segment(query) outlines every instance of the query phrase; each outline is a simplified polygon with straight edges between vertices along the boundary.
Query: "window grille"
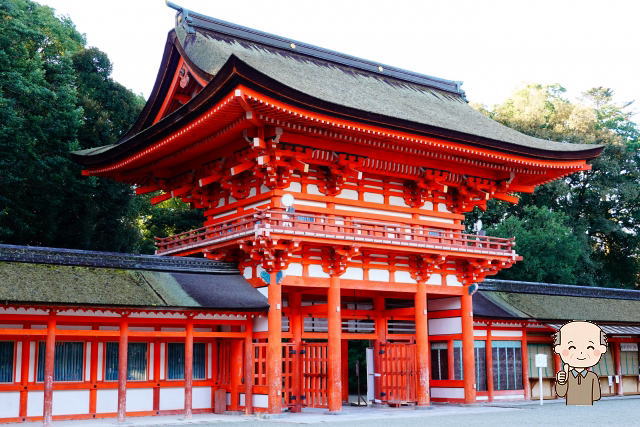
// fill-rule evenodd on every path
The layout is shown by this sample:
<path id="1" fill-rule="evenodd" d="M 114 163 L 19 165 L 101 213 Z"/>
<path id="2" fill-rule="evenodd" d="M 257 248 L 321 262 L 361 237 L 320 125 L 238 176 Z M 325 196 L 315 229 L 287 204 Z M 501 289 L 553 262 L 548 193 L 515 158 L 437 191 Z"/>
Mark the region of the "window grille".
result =
<path id="1" fill-rule="evenodd" d="M 493 368 L 494 390 L 523 390 L 522 375 L 521 341 L 492 341 Z"/>
<path id="2" fill-rule="evenodd" d="M 431 362 L 432 380 L 448 380 L 448 344 L 445 342 L 433 342 L 431 345 Z"/>
<path id="3" fill-rule="evenodd" d="M 0 344 L 0 383 L 9 383 L 13 382 L 14 362 L 14 342 L 10 341 L 2 341 Z"/>
<path id="4" fill-rule="evenodd" d="M 147 379 L 147 343 L 128 343 L 127 367 L 128 369 L 127 379 L 131 381 L 143 381 Z M 118 381 L 118 375 L 119 343 L 115 342 L 107 342 L 106 347 L 105 376 L 105 381 Z"/>
<path id="5" fill-rule="evenodd" d="M 168 362 L 167 379 L 172 380 L 184 379 L 185 355 L 185 351 L 184 343 L 168 343 L 167 348 L 167 358 Z M 193 379 L 205 379 L 205 364 L 206 360 L 205 355 L 205 343 L 193 343 Z"/>
<path id="6" fill-rule="evenodd" d="M 55 347 L 54 368 L 54 381 L 79 382 L 83 381 L 84 361 L 84 343 L 80 342 L 57 342 Z M 46 342 L 40 342 L 38 346 L 37 373 L 36 379 L 39 383 L 44 381 L 44 367 L 46 348 Z"/>

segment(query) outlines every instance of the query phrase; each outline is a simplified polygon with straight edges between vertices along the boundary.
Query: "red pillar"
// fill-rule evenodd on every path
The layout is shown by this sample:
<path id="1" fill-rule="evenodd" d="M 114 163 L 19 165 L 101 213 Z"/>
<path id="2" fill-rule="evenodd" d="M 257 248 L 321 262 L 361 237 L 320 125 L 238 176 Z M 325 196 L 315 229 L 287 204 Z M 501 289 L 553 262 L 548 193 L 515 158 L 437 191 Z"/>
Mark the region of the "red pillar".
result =
<path id="1" fill-rule="evenodd" d="M 296 355 L 293 362 L 293 377 L 292 381 L 293 387 L 293 394 L 295 397 L 292 408 L 292 412 L 300 412 L 302 408 L 302 388 L 301 365 L 300 356 L 302 348 L 302 343 L 303 321 L 300 310 L 302 298 L 301 292 L 291 292 L 288 297 L 289 313 L 289 323 L 292 336 L 292 341 Z"/>
<path id="2" fill-rule="evenodd" d="M 238 339 L 232 342 L 231 351 L 231 365 L 230 369 L 231 373 L 230 379 L 231 383 L 231 389 L 230 410 L 235 411 L 239 410 L 240 404 L 239 398 L 243 368 L 243 340 Z"/>
<path id="3" fill-rule="evenodd" d="M 22 344 L 21 371 L 20 386 L 21 384 L 20 399 L 20 404 L 19 415 L 22 420 L 26 422 L 27 411 L 28 393 L 27 389 L 28 385 L 30 354 L 30 341 L 27 339 L 23 339 Z M 30 325 L 25 325 L 25 328 L 30 328 Z"/>
<path id="4" fill-rule="evenodd" d="M 527 335 L 526 326 L 523 326 L 523 334 L 521 343 L 522 347 L 522 353 L 521 351 L 522 359 L 522 373 L 524 393 L 524 400 L 531 400 L 531 390 L 529 376 L 529 360 L 527 342 Z"/>
<path id="5" fill-rule="evenodd" d="M 554 378 L 553 383 L 554 386 L 552 386 L 553 395 L 557 398 L 557 394 L 555 390 L 555 377 L 558 371 L 559 372 L 562 368 L 562 362 L 559 354 L 553 352 L 553 370 L 554 368 L 553 374 Z M 553 350 L 553 343 L 552 345 L 552 352 Z"/>
<path id="6" fill-rule="evenodd" d="M 488 397 L 488 401 L 493 401 L 494 399 L 493 361 L 493 359 L 491 329 L 488 326 L 485 347 L 486 354 L 485 355 L 486 374 L 486 378 Z"/>
<path id="7" fill-rule="evenodd" d="M 467 291 L 468 287 L 465 286 L 463 295 L 461 297 L 462 340 L 463 371 L 464 377 L 464 401 L 466 404 L 475 403 L 476 399 L 475 380 L 474 346 L 473 323 L 472 299 Z"/>
<path id="8" fill-rule="evenodd" d="M 417 363 L 417 406 L 430 406 L 430 397 L 429 380 L 430 376 L 429 367 L 429 357 L 430 353 L 428 333 L 427 296 L 425 282 L 421 280 L 417 285 L 417 289 L 415 295 L 415 317 L 416 339 Z"/>
<path id="9" fill-rule="evenodd" d="M 268 412 L 274 414 L 281 413 L 282 409 L 282 320 L 281 297 L 281 286 L 276 282 L 277 276 L 277 271 L 270 272 L 270 282 L 268 288 L 268 300 L 269 304 L 268 321 L 267 370 L 268 396 Z"/>
<path id="10" fill-rule="evenodd" d="M 51 312 L 48 319 L 45 355 L 44 374 L 44 378 L 43 415 L 44 419 L 43 423 L 45 427 L 51 426 L 52 420 L 52 407 L 54 371 L 55 349 L 55 335 L 56 323 L 55 312 Z"/>
<path id="11" fill-rule="evenodd" d="M 621 363 L 621 348 L 620 341 L 612 344 L 613 352 L 616 378 L 617 382 L 616 383 L 616 389 L 617 395 L 624 395 L 622 374 Z"/>
<path id="12" fill-rule="evenodd" d="M 245 414 L 249 415 L 253 413 L 253 393 L 254 371 L 254 360 L 253 337 L 253 319 L 249 318 L 245 324 L 245 337 L 244 346 L 245 354 L 244 358 L 245 364 L 244 374 L 245 396 Z M 212 357 L 216 357 L 218 355 L 212 355 Z"/>
<path id="13" fill-rule="evenodd" d="M 385 309 L 385 301 L 383 296 L 375 296 L 374 299 L 375 323 L 375 330 L 377 337 L 376 341 L 374 343 L 374 369 L 375 373 L 374 378 L 374 385 L 375 391 L 374 395 L 376 400 L 380 401 L 382 397 L 380 393 L 382 386 L 380 372 L 381 374 L 380 352 L 381 348 L 380 344 L 386 343 L 387 322 L 386 324 Z"/>
<path id="14" fill-rule="evenodd" d="M 123 315 L 120 321 L 120 335 L 118 351 L 118 422 L 125 422 L 126 416 L 126 391 L 128 375 L 128 323 L 126 315 Z"/>
<path id="15" fill-rule="evenodd" d="M 193 317 L 188 316 L 186 325 L 185 344 L 185 356 L 184 361 L 185 365 L 184 370 L 184 415 L 186 419 L 192 418 L 192 400 L 193 378 Z"/>
<path id="16" fill-rule="evenodd" d="M 330 412 L 339 412 L 342 408 L 341 347 L 341 334 L 342 330 L 341 326 L 340 297 L 340 279 L 338 275 L 332 274 L 330 278 L 330 284 L 328 292 L 328 306 L 327 311 L 328 325 L 328 407 Z"/>

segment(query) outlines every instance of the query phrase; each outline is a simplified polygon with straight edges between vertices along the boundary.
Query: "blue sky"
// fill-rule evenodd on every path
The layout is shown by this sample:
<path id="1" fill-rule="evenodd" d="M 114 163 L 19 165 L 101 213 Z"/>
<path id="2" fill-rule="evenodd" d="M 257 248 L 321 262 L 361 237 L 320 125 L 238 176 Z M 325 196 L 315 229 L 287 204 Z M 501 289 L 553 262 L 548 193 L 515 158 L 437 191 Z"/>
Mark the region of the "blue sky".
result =
<path id="1" fill-rule="evenodd" d="M 181 6 L 225 20 L 327 48 L 422 73 L 464 82 L 463 87 L 470 101 L 491 105 L 502 101 L 515 89 L 528 82 L 559 83 L 566 87 L 573 98 L 592 86 L 613 87 L 619 101 L 638 100 L 632 109 L 640 113 L 640 2 L 619 0 L 595 1 L 546 0 L 490 1 L 347 0 L 298 1 L 286 0 L 175 0 Z M 114 65 L 114 79 L 147 97 L 154 82 L 167 34 L 174 24 L 174 12 L 161 0 L 38 0 L 58 10 L 58 14 L 70 16 L 80 32 L 85 33 L 89 44 L 107 52 Z"/>

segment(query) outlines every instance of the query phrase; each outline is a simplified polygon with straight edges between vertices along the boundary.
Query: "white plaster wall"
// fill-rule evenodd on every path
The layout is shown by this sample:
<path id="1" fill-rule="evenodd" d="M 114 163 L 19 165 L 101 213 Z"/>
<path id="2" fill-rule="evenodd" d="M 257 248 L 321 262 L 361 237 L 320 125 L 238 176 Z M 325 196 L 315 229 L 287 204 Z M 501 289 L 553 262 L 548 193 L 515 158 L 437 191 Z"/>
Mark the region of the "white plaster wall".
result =
<path id="1" fill-rule="evenodd" d="M 460 297 L 446 297 L 448 298 L 428 299 L 428 310 L 431 311 L 452 310 L 461 308 L 461 304 Z"/>
<path id="2" fill-rule="evenodd" d="M 413 283 L 411 284 L 417 283 L 411 276 L 410 272 L 406 271 L 396 271 L 395 274 L 395 281 L 399 283 Z"/>
<path id="3" fill-rule="evenodd" d="M 437 318 L 428 320 L 429 325 L 428 326 L 429 335 L 441 335 L 461 333 L 462 330 L 461 325 L 461 317 L 452 317 L 450 318 Z"/>
<path id="4" fill-rule="evenodd" d="M 516 394 L 512 395 L 494 395 L 494 400 L 509 400 L 520 399 L 524 399 L 524 395 L 522 394 Z"/>
<path id="5" fill-rule="evenodd" d="M 393 196 L 389 196 L 389 204 L 392 206 L 405 207 L 409 207 L 405 202 L 403 197 Z"/>
<path id="6" fill-rule="evenodd" d="M 166 350 L 166 344 L 164 343 L 160 343 L 160 379 L 163 380 L 165 379 L 165 370 Z"/>
<path id="7" fill-rule="evenodd" d="M 438 203 L 438 211 L 441 212 L 449 212 L 445 204 L 443 203 Z"/>
<path id="8" fill-rule="evenodd" d="M 286 189 L 285 191 L 297 192 L 301 192 L 302 190 L 301 184 L 298 182 L 293 181 L 290 184 Z"/>
<path id="9" fill-rule="evenodd" d="M 323 270 L 321 265 L 313 264 L 309 265 L 309 269 L 308 269 L 310 277 L 329 278 L 329 274 L 325 273 Z"/>
<path id="10" fill-rule="evenodd" d="M 0 392 L 0 418 L 12 418 L 19 416 L 20 392 Z"/>
<path id="11" fill-rule="evenodd" d="M 432 274 L 429 278 L 427 282 L 427 284 L 434 285 L 442 285 L 442 278 L 441 274 Z"/>
<path id="12" fill-rule="evenodd" d="M 348 267 L 345 271 L 340 277 L 344 279 L 363 280 L 363 277 L 364 273 L 362 268 L 356 267 Z"/>
<path id="13" fill-rule="evenodd" d="M 89 404 L 90 394 L 89 390 L 61 390 L 53 392 L 53 415 L 62 415 L 85 414 L 89 414 Z"/>
<path id="14" fill-rule="evenodd" d="M 424 203 L 424 205 L 420 208 L 425 210 L 429 210 L 433 211 L 433 203 L 429 201 L 428 201 Z"/>
<path id="15" fill-rule="evenodd" d="M 192 394 L 192 405 L 193 409 L 197 409 L 212 408 L 212 402 L 211 387 L 193 387 Z"/>
<path id="16" fill-rule="evenodd" d="M 411 214 L 380 209 L 376 209 L 345 205 L 336 204 L 335 209 L 339 210 L 343 210 L 355 212 L 367 213 L 383 215 L 404 218 L 411 218 Z"/>
<path id="17" fill-rule="evenodd" d="M 29 391 L 27 397 L 27 416 L 43 416 L 43 407 L 44 395 L 43 391 Z"/>
<path id="18" fill-rule="evenodd" d="M 376 203 L 384 203 L 384 196 L 383 194 L 367 192 L 364 192 L 363 197 L 365 202 Z"/>
<path id="19" fill-rule="evenodd" d="M 126 395 L 126 408 L 127 412 L 153 411 L 153 388 L 128 388 Z"/>
<path id="20" fill-rule="evenodd" d="M 485 330 L 474 330 L 474 336 L 487 336 L 487 331 Z"/>
<path id="21" fill-rule="evenodd" d="M 290 263 L 285 272 L 286 277 L 287 276 L 302 276 L 303 274 L 303 268 L 302 264 L 298 263 Z"/>
<path id="22" fill-rule="evenodd" d="M 262 193 L 266 193 L 270 191 L 272 191 L 267 186 L 263 184 L 264 185 L 261 185 L 260 191 L 261 195 Z"/>
<path id="23" fill-rule="evenodd" d="M 184 388 L 180 387 L 174 388 L 160 388 L 160 404 L 159 406 L 160 410 L 169 410 L 184 409 Z"/>
<path id="24" fill-rule="evenodd" d="M 35 361 L 36 357 L 35 356 L 36 347 L 36 343 L 32 341 L 29 346 L 29 360 L 31 361 Z M 29 382 L 31 382 L 35 381 L 35 363 L 29 363 L 29 369 L 28 376 Z"/>
<path id="25" fill-rule="evenodd" d="M 96 413 L 112 413 L 117 412 L 117 389 L 97 389 L 96 404 Z"/>
<path id="26" fill-rule="evenodd" d="M 339 194 L 335 197 L 339 198 L 351 200 L 358 200 L 358 193 L 356 190 L 348 189 L 343 189 L 340 194 Z"/>
<path id="27" fill-rule="evenodd" d="M 322 194 L 319 190 L 317 185 L 315 184 L 308 184 L 306 188 L 307 192 L 307 194 L 318 195 L 322 195 Z"/>
<path id="28" fill-rule="evenodd" d="M 369 272 L 369 280 L 374 281 L 378 281 L 389 282 L 389 272 L 388 270 L 376 269 L 370 269 Z"/>
<path id="29" fill-rule="evenodd" d="M 268 395 L 260 394 L 253 394 L 252 396 L 253 406 L 257 408 L 268 408 Z M 243 394 L 240 394 L 240 406 L 244 406 L 245 404 L 245 394 L 241 393 Z"/>
<path id="30" fill-rule="evenodd" d="M 516 330 L 492 330 L 491 332 L 491 336 L 500 337 L 521 337 L 522 335 L 522 331 Z"/>
<path id="31" fill-rule="evenodd" d="M 296 200 L 294 204 L 294 205 L 298 206 L 299 205 L 317 207 L 326 208 L 327 206 L 326 202 L 322 202 L 307 200 Z"/>
<path id="32" fill-rule="evenodd" d="M 267 317 L 263 316 L 259 316 L 259 317 L 254 318 L 253 327 L 253 331 L 256 332 L 264 332 L 268 331 L 268 321 Z"/>
<path id="33" fill-rule="evenodd" d="M 446 278 L 446 284 L 449 286 L 462 286 L 462 284 L 455 275 L 447 275 Z"/>
<path id="34" fill-rule="evenodd" d="M 155 378 L 154 379 L 155 371 L 154 366 L 156 362 L 155 357 L 155 353 L 154 346 L 155 348 L 155 343 L 150 343 L 149 346 L 148 352 L 149 374 L 149 379 L 152 380 L 159 380 Z"/>
<path id="35" fill-rule="evenodd" d="M 464 398 L 464 388 L 442 387 L 431 387 L 431 398 Z"/>
<path id="36" fill-rule="evenodd" d="M 443 218 L 431 216 L 424 215 L 420 215 L 419 218 L 421 220 L 427 221 L 444 223 L 449 224 L 453 224 L 454 220 L 453 219 Z"/>

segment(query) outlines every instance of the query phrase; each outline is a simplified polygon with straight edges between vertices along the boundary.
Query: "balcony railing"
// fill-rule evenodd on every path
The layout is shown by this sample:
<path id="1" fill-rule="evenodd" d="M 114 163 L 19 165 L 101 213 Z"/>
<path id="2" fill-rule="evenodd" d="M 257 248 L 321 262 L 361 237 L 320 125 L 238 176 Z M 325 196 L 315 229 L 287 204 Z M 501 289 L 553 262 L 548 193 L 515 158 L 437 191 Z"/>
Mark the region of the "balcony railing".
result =
<path id="1" fill-rule="evenodd" d="M 302 212 L 287 212 L 283 210 L 266 210 L 238 217 L 225 221 L 165 238 L 156 238 L 157 254 L 166 255 L 189 251 L 199 248 L 215 246 L 241 237 L 275 234 L 336 241 L 344 241 L 356 243 L 362 246 L 373 245 L 390 245 L 417 248 L 516 257 L 514 239 L 508 239 L 468 234 L 452 230 L 372 220 L 350 216 L 334 215 L 320 215 Z"/>

